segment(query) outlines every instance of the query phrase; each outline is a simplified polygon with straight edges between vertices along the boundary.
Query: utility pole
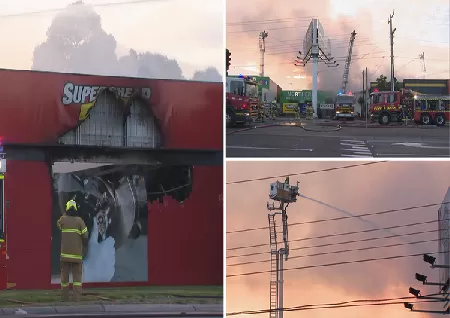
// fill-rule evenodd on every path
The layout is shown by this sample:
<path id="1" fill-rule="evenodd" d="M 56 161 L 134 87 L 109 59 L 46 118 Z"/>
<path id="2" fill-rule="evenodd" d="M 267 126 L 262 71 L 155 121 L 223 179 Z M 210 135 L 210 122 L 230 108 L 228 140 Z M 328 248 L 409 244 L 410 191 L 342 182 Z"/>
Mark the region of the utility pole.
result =
<path id="1" fill-rule="evenodd" d="M 366 87 L 367 94 L 365 94 L 366 97 L 365 102 L 366 126 L 367 129 L 368 115 L 368 111 L 370 100 L 369 101 L 370 94 L 369 85 L 368 72 L 368 68 L 366 67 L 365 71 L 366 75 L 365 77 L 366 83 Z"/>
<path id="2" fill-rule="evenodd" d="M 366 117 L 366 129 L 367 127 L 367 116 L 365 112 L 366 112 L 366 108 L 365 103 L 366 105 L 366 101 L 365 80 L 365 70 L 363 70 L 362 73 L 362 82 L 363 80 L 362 86 L 363 102 L 361 106 L 361 110 L 364 114 Z"/>
<path id="3" fill-rule="evenodd" d="M 391 91 L 394 91 L 395 89 L 394 76 L 395 76 L 394 71 L 394 55 L 393 51 L 394 39 L 394 34 L 396 30 L 396 28 L 393 29 L 392 20 L 392 19 L 394 16 L 394 10 L 393 12 L 390 16 L 388 23 L 390 26 L 390 40 L 391 60 Z"/>
<path id="4" fill-rule="evenodd" d="M 263 77 L 264 75 L 264 63 L 265 45 L 265 40 L 268 36 L 268 34 L 266 31 L 262 31 L 259 35 L 259 39 L 260 57 L 260 76 Z"/>
<path id="5" fill-rule="evenodd" d="M 270 211 L 278 210 L 280 212 L 276 212 L 268 214 L 269 223 L 270 239 L 271 266 L 270 283 L 270 305 L 269 318 L 283 318 L 283 289 L 284 285 L 283 270 L 283 262 L 288 260 L 289 252 L 287 213 L 286 209 L 290 203 L 297 201 L 297 197 L 299 193 L 298 181 L 296 186 L 289 185 L 289 177 L 286 177 L 285 183 L 277 182 L 271 184 L 269 197 L 271 200 L 279 202 L 279 206 L 275 208 L 275 204 L 267 202 L 267 209 Z M 283 247 L 278 248 L 277 235 L 278 233 L 275 218 L 277 215 L 281 215 L 282 223 L 282 227 Z"/>

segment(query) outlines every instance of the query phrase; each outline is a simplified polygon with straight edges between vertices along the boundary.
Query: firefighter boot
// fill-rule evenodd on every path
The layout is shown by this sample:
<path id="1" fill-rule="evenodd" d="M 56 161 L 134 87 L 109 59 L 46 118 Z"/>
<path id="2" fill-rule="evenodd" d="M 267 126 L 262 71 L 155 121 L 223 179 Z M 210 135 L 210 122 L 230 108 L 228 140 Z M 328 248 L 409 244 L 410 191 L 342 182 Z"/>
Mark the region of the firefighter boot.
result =
<path id="1" fill-rule="evenodd" d="M 61 301 L 65 302 L 69 301 L 69 275 L 71 267 L 70 268 L 70 263 L 64 262 L 60 261 L 61 278 L 60 276 L 61 282 Z"/>
<path id="2" fill-rule="evenodd" d="M 79 302 L 81 301 L 82 291 L 82 263 L 73 263 L 72 267 L 73 283 L 73 301 L 75 302 Z"/>

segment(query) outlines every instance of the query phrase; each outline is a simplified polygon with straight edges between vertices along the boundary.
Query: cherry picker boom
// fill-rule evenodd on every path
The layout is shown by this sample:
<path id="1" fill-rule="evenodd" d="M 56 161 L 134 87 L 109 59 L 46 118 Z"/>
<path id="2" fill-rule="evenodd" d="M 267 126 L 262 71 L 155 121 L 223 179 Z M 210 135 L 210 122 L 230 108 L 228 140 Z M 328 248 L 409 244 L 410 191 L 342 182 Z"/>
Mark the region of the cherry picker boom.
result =
<path id="1" fill-rule="evenodd" d="M 267 202 L 267 209 L 270 211 L 279 211 L 268 214 L 270 237 L 271 269 L 270 272 L 270 307 L 269 318 L 283 318 L 283 261 L 288 261 L 289 251 L 287 212 L 287 208 L 289 204 L 297 201 L 297 196 L 299 196 L 299 192 L 298 181 L 296 186 L 289 185 L 289 177 L 286 177 L 285 183 L 277 182 L 271 184 L 269 197 L 271 200 L 279 202 L 279 206 L 277 207 L 272 203 Z M 281 215 L 283 243 L 282 247 L 278 248 L 276 221 L 275 219 L 277 215 Z"/>

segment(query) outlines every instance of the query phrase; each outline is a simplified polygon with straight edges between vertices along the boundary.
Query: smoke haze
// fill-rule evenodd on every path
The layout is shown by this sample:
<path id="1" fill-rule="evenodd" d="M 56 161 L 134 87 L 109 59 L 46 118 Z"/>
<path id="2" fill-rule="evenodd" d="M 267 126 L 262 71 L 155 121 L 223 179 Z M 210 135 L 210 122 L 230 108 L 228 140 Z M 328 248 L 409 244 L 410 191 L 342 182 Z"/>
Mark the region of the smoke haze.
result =
<path id="1" fill-rule="evenodd" d="M 450 171 L 450 162 L 389 162 L 362 167 L 290 177 L 291 184 L 299 181 L 300 193 L 356 215 L 433 203 L 441 203 L 450 185 L 450 175 L 443 171 Z M 416 272 L 427 275 L 430 281 L 439 281 L 438 270 L 432 269 L 418 257 L 380 261 L 289 271 L 285 272 L 284 307 L 338 302 L 359 299 L 395 298 L 408 296 L 408 287 L 422 290 L 422 294 L 437 293 L 437 286 L 423 286 L 413 278 Z M 288 268 L 419 253 L 432 253 L 438 251 L 438 242 L 434 241 L 417 244 L 403 245 L 409 242 L 428 241 L 438 239 L 437 232 L 339 245 L 295 250 L 297 248 L 393 235 L 384 231 L 380 231 L 296 242 L 292 240 L 308 237 L 312 237 L 436 220 L 439 206 L 364 217 L 371 225 L 357 218 L 289 227 L 290 258 L 283 266 Z M 267 227 L 267 205 L 270 183 L 274 180 L 227 185 L 227 231 L 250 228 Z M 269 308 L 269 274 L 262 274 L 227 278 L 227 312 L 264 309 Z M 318 170 L 354 164 L 350 162 L 333 163 L 293 162 L 228 162 L 227 167 L 227 182 L 262 177 Z M 285 312 L 285 318 L 297 317 L 320 318 L 330 317 L 345 318 L 378 318 L 387 317 L 406 318 L 413 315 L 401 305 L 325 310 L 313 310 L 305 312 Z M 343 212 L 300 197 L 297 202 L 288 207 L 289 223 L 301 222 L 347 216 Z M 256 231 L 227 234 L 227 248 L 269 243 L 268 229 Z M 263 252 L 262 255 L 228 258 L 226 265 L 270 259 L 268 246 L 231 251 L 227 251 L 227 256 Z M 227 275 L 270 270 L 270 261 L 254 264 L 227 266 Z M 420 231 L 437 230 L 439 225 L 435 223 L 392 229 L 395 234 L 415 233 Z M 297 256 L 385 245 L 402 244 L 390 247 L 295 258 Z M 416 308 L 427 308 L 427 304 L 418 304 Z M 416 313 L 417 318 L 432 317 Z M 434 305 L 433 309 L 440 310 L 440 305 Z"/>
<path id="2" fill-rule="evenodd" d="M 148 78 L 171 79 L 184 79 L 219 82 L 223 80 L 217 69 L 210 67 L 205 70 L 197 70 L 192 78 L 187 78 L 177 61 L 161 54 L 149 52 L 137 52 L 134 48 L 129 49 L 128 54 L 119 57 L 116 53 L 118 48 L 123 50 L 118 43 L 113 34 L 109 34 L 103 29 L 101 17 L 91 5 L 76 2 L 56 14 L 46 34 L 46 40 L 34 49 L 32 69 L 36 70 L 100 75 L 113 75 Z"/>
<path id="3" fill-rule="evenodd" d="M 258 42 L 258 33 L 267 30 L 265 61 L 265 75 L 270 77 L 284 89 L 311 89 L 311 60 L 306 67 L 294 67 L 294 61 L 299 51 L 303 51 L 303 40 L 312 18 L 318 18 L 331 42 L 331 55 L 340 65 L 335 68 L 330 68 L 319 62 L 319 74 L 318 85 L 320 90 L 336 92 L 341 88 L 351 31 L 355 30 L 357 34 L 354 44 L 347 89 L 359 92 L 362 88 L 362 70 L 367 66 L 369 71 L 369 81 L 373 81 L 382 74 L 389 76 L 389 63 L 390 59 L 388 18 L 390 13 L 395 9 L 394 25 L 397 29 L 395 43 L 395 59 L 396 75 L 399 79 L 421 77 L 421 64 L 417 57 L 420 53 L 425 52 L 428 78 L 446 78 L 450 72 L 448 44 L 449 34 L 448 24 L 449 10 L 448 1 L 433 0 L 433 5 L 427 2 L 423 3 L 399 0 L 394 3 L 392 1 L 320 0 L 314 2 L 285 0 L 276 2 L 267 0 L 256 0 L 249 2 L 227 0 L 227 48 L 232 52 L 232 60 L 230 74 L 248 72 L 249 75 L 259 73 L 260 56 Z M 431 22 L 437 26 L 426 33 Z M 424 38 L 422 42 L 412 38 Z M 306 79 L 293 78 L 300 75 Z"/>

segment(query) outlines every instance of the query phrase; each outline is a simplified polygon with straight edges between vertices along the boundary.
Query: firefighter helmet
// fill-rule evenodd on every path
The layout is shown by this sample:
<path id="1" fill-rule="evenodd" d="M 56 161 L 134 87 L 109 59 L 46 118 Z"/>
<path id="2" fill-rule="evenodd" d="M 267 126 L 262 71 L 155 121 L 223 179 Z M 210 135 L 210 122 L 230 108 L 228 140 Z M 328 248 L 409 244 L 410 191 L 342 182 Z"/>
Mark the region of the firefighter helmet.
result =
<path id="1" fill-rule="evenodd" d="M 69 211 L 72 207 L 76 212 L 78 208 L 76 202 L 72 199 L 68 201 L 67 200 L 66 207 L 66 211 Z"/>

